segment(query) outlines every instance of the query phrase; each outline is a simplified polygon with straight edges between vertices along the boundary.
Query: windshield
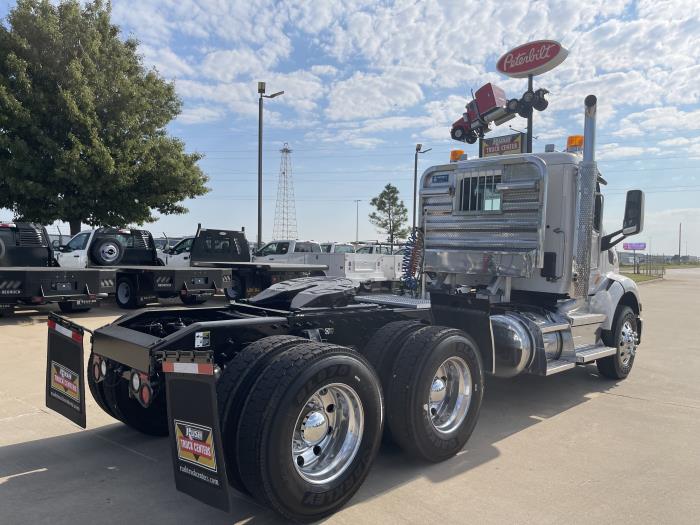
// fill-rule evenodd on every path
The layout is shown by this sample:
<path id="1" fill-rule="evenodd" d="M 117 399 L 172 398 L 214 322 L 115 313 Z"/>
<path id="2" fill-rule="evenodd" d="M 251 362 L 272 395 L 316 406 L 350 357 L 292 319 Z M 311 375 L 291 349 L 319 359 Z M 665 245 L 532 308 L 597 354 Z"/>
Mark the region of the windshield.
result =
<path id="1" fill-rule="evenodd" d="M 354 249 L 352 245 L 336 245 L 334 251 L 334 253 L 354 253 Z"/>

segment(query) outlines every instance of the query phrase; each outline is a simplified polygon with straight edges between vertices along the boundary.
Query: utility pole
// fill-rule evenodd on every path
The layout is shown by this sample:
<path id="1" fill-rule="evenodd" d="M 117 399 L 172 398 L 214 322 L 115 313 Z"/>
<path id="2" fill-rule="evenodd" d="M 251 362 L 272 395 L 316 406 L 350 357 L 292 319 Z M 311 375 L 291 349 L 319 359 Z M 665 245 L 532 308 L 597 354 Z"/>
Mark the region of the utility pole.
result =
<path id="1" fill-rule="evenodd" d="M 682 223 L 679 223 L 678 245 L 678 254 L 679 260 L 678 259 L 679 266 L 681 263 L 681 247 L 682 227 Z"/>
<path id="2" fill-rule="evenodd" d="M 270 95 L 265 95 L 266 87 L 266 82 L 258 82 L 259 106 L 258 146 L 258 219 L 257 248 L 259 250 L 262 246 L 262 204 L 263 199 L 262 195 L 263 189 L 262 162 L 263 123 L 263 98 L 274 98 L 283 94 L 284 94 L 284 91 L 277 92 Z"/>
<path id="3" fill-rule="evenodd" d="M 359 243 L 359 205 L 360 199 L 353 200 L 356 204 L 356 244 Z"/>

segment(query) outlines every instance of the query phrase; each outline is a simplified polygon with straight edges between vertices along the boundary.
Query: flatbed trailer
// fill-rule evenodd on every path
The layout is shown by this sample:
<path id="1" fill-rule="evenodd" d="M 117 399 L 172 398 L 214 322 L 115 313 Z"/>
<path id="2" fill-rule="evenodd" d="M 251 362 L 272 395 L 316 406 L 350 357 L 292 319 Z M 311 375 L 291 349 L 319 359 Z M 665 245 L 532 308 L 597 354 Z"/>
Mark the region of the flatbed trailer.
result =
<path id="1" fill-rule="evenodd" d="M 192 267 L 205 267 L 231 269 L 231 277 L 230 284 L 224 290 L 227 298 L 233 300 L 251 297 L 276 283 L 302 276 L 316 276 L 323 275 L 329 266 L 322 264 L 268 263 L 264 262 L 208 261 L 206 262 L 193 262 Z"/>
<path id="2" fill-rule="evenodd" d="M 228 286 L 230 279 L 230 272 L 220 268 L 188 267 L 178 268 L 166 267 L 159 263 L 154 241 L 149 231 L 129 228 L 100 228 L 95 230 L 85 231 L 74 236 L 67 245 L 61 247 L 57 254 L 59 266 L 67 268 L 94 268 L 112 270 L 115 275 L 115 285 L 113 291 L 118 307 L 129 309 L 138 308 L 157 301 L 160 298 L 179 297 L 185 305 L 202 304 L 217 291 Z"/>
<path id="3" fill-rule="evenodd" d="M 50 239 L 44 227 L 36 224 L 23 222 L 0 223 L 0 313 L 7 314 L 19 308 L 57 302 L 62 312 L 86 311 L 97 304 L 99 298 L 114 292 L 115 280 L 115 272 L 108 269 L 65 269 L 57 267 L 52 256 Z"/>
<path id="4" fill-rule="evenodd" d="M 63 312 L 68 313 L 88 310 L 98 304 L 98 298 L 114 292 L 115 271 L 108 269 L 67 270 L 55 267 L 0 267 L 0 310 L 8 312 L 18 307 L 24 307 L 52 303 L 57 303 Z"/>
<path id="5" fill-rule="evenodd" d="M 301 262 L 284 262 L 252 261 L 249 246 L 244 231 L 225 230 L 210 228 L 203 228 L 199 225 L 194 237 L 184 239 L 165 255 L 164 266 L 169 267 L 174 266 L 181 267 L 214 268 L 231 270 L 230 280 L 224 288 L 224 292 L 228 299 L 233 300 L 251 297 L 275 283 L 294 278 L 325 275 L 328 269 L 327 264 L 308 264 Z"/>
<path id="6" fill-rule="evenodd" d="M 427 463 L 448 460 L 462 450 L 477 424 L 487 374 L 507 378 L 523 374 L 549 376 L 595 362 L 599 377 L 619 381 L 630 375 L 642 334 L 642 301 L 635 283 L 620 274 L 613 247 L 624 238 L 643 231 L 644 197 L 640 190 L 628 191 L 622 228 L 608 235 L 603 231 L 602 182 L 594 157 L 595 96 L 586 99 L 584 153 L 552 152 L 467 160 L 430 167 L 420 179 L 422 294 L 418 296 L 359 295 L 349 279 L 310 277 L 277 283 L 252 298 L 216 308 L 148 310 L 128 315 L 94 331 L 87 366 L 87 387 L 102 410 L 142 433 L 169 437 L 176 488 L 220 509 L 230 509 L 229 487 L 247 493 L 286 518 L 304 522 L 318 520 L 338 510 L 354 495 L 367 475 L 383 438 L 394 441 L 407 455 Z M 83 328 L 55 314 L 49 320 L 46 389 L 47 406 L 85 427 Z"/>

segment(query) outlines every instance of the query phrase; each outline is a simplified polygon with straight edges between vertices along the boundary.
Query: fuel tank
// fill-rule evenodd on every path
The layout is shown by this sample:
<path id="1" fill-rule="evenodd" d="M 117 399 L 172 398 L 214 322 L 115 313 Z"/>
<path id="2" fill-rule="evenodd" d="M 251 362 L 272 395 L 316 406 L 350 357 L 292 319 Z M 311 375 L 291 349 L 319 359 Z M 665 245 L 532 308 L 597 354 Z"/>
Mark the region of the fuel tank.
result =
<path id="1" fill-rule="evenodd" d="M 495 356 L 495 376 L 507 378 L 512 377 L 529 370 L 537 354 L 541 355 L 545 360 L 556 360 L 561 356 L 563 345 L 561 333 L 557 330 L 551 330 L 556 324 L 556 320 L 545 314 L 527 311 L 525 312 L 508 312 L 490 317 L 494 342 Z"/>

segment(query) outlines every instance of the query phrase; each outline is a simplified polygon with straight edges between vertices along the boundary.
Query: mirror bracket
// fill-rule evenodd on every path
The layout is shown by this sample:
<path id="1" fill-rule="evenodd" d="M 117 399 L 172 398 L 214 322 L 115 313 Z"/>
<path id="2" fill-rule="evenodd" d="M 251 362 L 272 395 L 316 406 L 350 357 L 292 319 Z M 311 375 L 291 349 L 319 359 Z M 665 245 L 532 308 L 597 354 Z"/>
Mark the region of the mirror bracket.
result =
<path id="1" fill-rule="evenodd" d="M 615 246 L 627 237 L 622 229 L 616 231 L 602 237 L 601 240 L 601 251 L 606 251 Z M 619 238 L 614 238 L 619 235 Z"/>

